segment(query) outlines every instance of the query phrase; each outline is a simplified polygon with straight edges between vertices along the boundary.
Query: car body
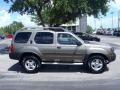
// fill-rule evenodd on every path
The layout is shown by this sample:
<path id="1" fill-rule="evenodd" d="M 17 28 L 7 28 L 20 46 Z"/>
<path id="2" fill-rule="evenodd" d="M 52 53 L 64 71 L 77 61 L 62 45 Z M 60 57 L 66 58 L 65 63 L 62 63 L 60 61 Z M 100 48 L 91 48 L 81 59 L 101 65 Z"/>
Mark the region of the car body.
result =
<path id="1" fill-rule="evenodd" d="M 0 40 L 3 39 L 5 39 L 5 35 L 1 34 L 0 35 Z"/>
<path id="2" fill-rule="evenodd" d="M 104 71 L 106 64 L 107 64 L 115 60 L 116 56 L 112 47 L 103 45 L 93 44 L 87 44 L 81 39 L 74 34 L 70 32 L 66 31 L 53 31 L 49 29 L 45 30 L 44 29 L 42 30 L 38 28 L 38 29 L 33 30 L 33 29 L 24 30 L 16 32 L 15 36 L 12 40 L 10 51 L 9 55 L 11 59 L 19 60 L 20 63 L 23 67 L 25 71 L 30 73 L 37 72 L 38 72 L 38 68 L 40 67 L 42 63 L 40 62 L 48 62 L 67 63 L 83 63 L 84 66 L 88 68 L 89 68 L 90 71 L 94 73 L 99 73 Z M 98 66 L 101 65 L 99 68 L 99 70 L 98 70 Z M 92 65 L 93 63 L 93 67 Z M 97 69 L 95 69 L 96 67 Z"/>
<path id="3" fill-rule="evenodd" d="M 100 42 L 100 38 L 97 37 L 86 33 L 79 32 L 75 32 L 74 34 L 81 38 L 83 40 L 91 41 L 95 41 Z"/>
<path id="4" fill-rule="evenodd" d="M 101 30 L 99 30 L 95 33 L 98 35 L 105 35 L 105 31 Z"/>
<path id="5" fill-rule="evenodd" d="M 120 36 L 120 31 L 115 30 L 113 33 L 113 36 Z"/>
<path id="6" fill-rule="evenodd" d="M 105 34 L 105 35 L 112 36 L 113 35 L 113 31 L 111 30 L 107 30 Z"/>
<path id="7" fill-rule="evenodd" d="M 6 37 L 10 39 L 13 38 L 13 34 L 7 34 Z"/>

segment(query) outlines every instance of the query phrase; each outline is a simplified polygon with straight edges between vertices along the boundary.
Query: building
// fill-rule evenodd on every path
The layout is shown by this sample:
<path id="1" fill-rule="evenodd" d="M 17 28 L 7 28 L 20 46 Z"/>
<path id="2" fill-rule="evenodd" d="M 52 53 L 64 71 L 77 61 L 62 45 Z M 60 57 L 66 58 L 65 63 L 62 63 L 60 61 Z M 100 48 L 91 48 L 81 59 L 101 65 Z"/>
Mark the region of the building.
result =
<path id="1" fill-rule="evenodd" d="M 76 20 L 76 22 L 71 24 L 64 24 L 61 26 L 73 32 L 86 32 L 87 28 L 87 15 L 85 15 L 81 18 Z"/>

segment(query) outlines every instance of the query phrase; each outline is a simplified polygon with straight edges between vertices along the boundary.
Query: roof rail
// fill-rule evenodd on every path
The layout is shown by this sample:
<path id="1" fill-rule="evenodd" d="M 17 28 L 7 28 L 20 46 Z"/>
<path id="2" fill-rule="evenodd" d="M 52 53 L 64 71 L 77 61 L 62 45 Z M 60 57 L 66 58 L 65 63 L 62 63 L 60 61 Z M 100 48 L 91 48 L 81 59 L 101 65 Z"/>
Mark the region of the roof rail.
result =
<path id="1" fill-rule="evenodd" d="M 43 27 L 23 27 L 22 30 L 44 30 Z"/>
<path id="2" fill-rule="evenodd" d="M 58 32 L 64 32 L 68 31 L 68 30 L 61 27 L 23 27 L 22 30 L 48 30 Z"/>
<path id="3" fill-rule="evenodd" d="M 68 31 L 68 30 L 61 27 L 44 27 L 44 30 L 49 30 L 57 32 L 64 32 Z"/>

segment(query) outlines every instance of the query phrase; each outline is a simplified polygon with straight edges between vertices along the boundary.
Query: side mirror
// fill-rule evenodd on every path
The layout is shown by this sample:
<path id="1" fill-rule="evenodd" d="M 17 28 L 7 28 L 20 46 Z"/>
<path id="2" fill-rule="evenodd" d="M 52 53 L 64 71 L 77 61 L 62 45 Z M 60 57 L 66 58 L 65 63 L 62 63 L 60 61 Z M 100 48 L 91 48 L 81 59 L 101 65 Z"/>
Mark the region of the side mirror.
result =
<path id="1" fill-rule="evenodd" d="M 76 42 L 77 47 L 78 46 L 81 46 L 81 43 L 80 42 Z"/>

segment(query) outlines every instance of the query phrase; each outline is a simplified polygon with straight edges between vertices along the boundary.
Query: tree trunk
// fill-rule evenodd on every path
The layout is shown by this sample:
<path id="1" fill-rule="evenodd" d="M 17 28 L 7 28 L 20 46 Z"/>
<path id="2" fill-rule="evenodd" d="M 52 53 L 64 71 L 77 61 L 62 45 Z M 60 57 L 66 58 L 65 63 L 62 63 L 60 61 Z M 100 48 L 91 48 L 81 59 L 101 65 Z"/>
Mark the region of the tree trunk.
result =
<path id="1" fill-rule="evenodd" d="M 42 15 L 38 13 L 38 16 L 41 21 L 40 23 L 44 28 L 45 26 L 45 24 L 42 18 Z"/>
<path id="2" fill-rule="evenodd" d="M 40 24 L 44 27 L 45 27 L 45 25 L 44 21 L 42 17 L 41 10 L 42 12 L 42 7 L 38 9 L 36 6 L 35 9 L 36 7 L 37 17 L 38 15 L 40 22 L 41 20 Z"/>

